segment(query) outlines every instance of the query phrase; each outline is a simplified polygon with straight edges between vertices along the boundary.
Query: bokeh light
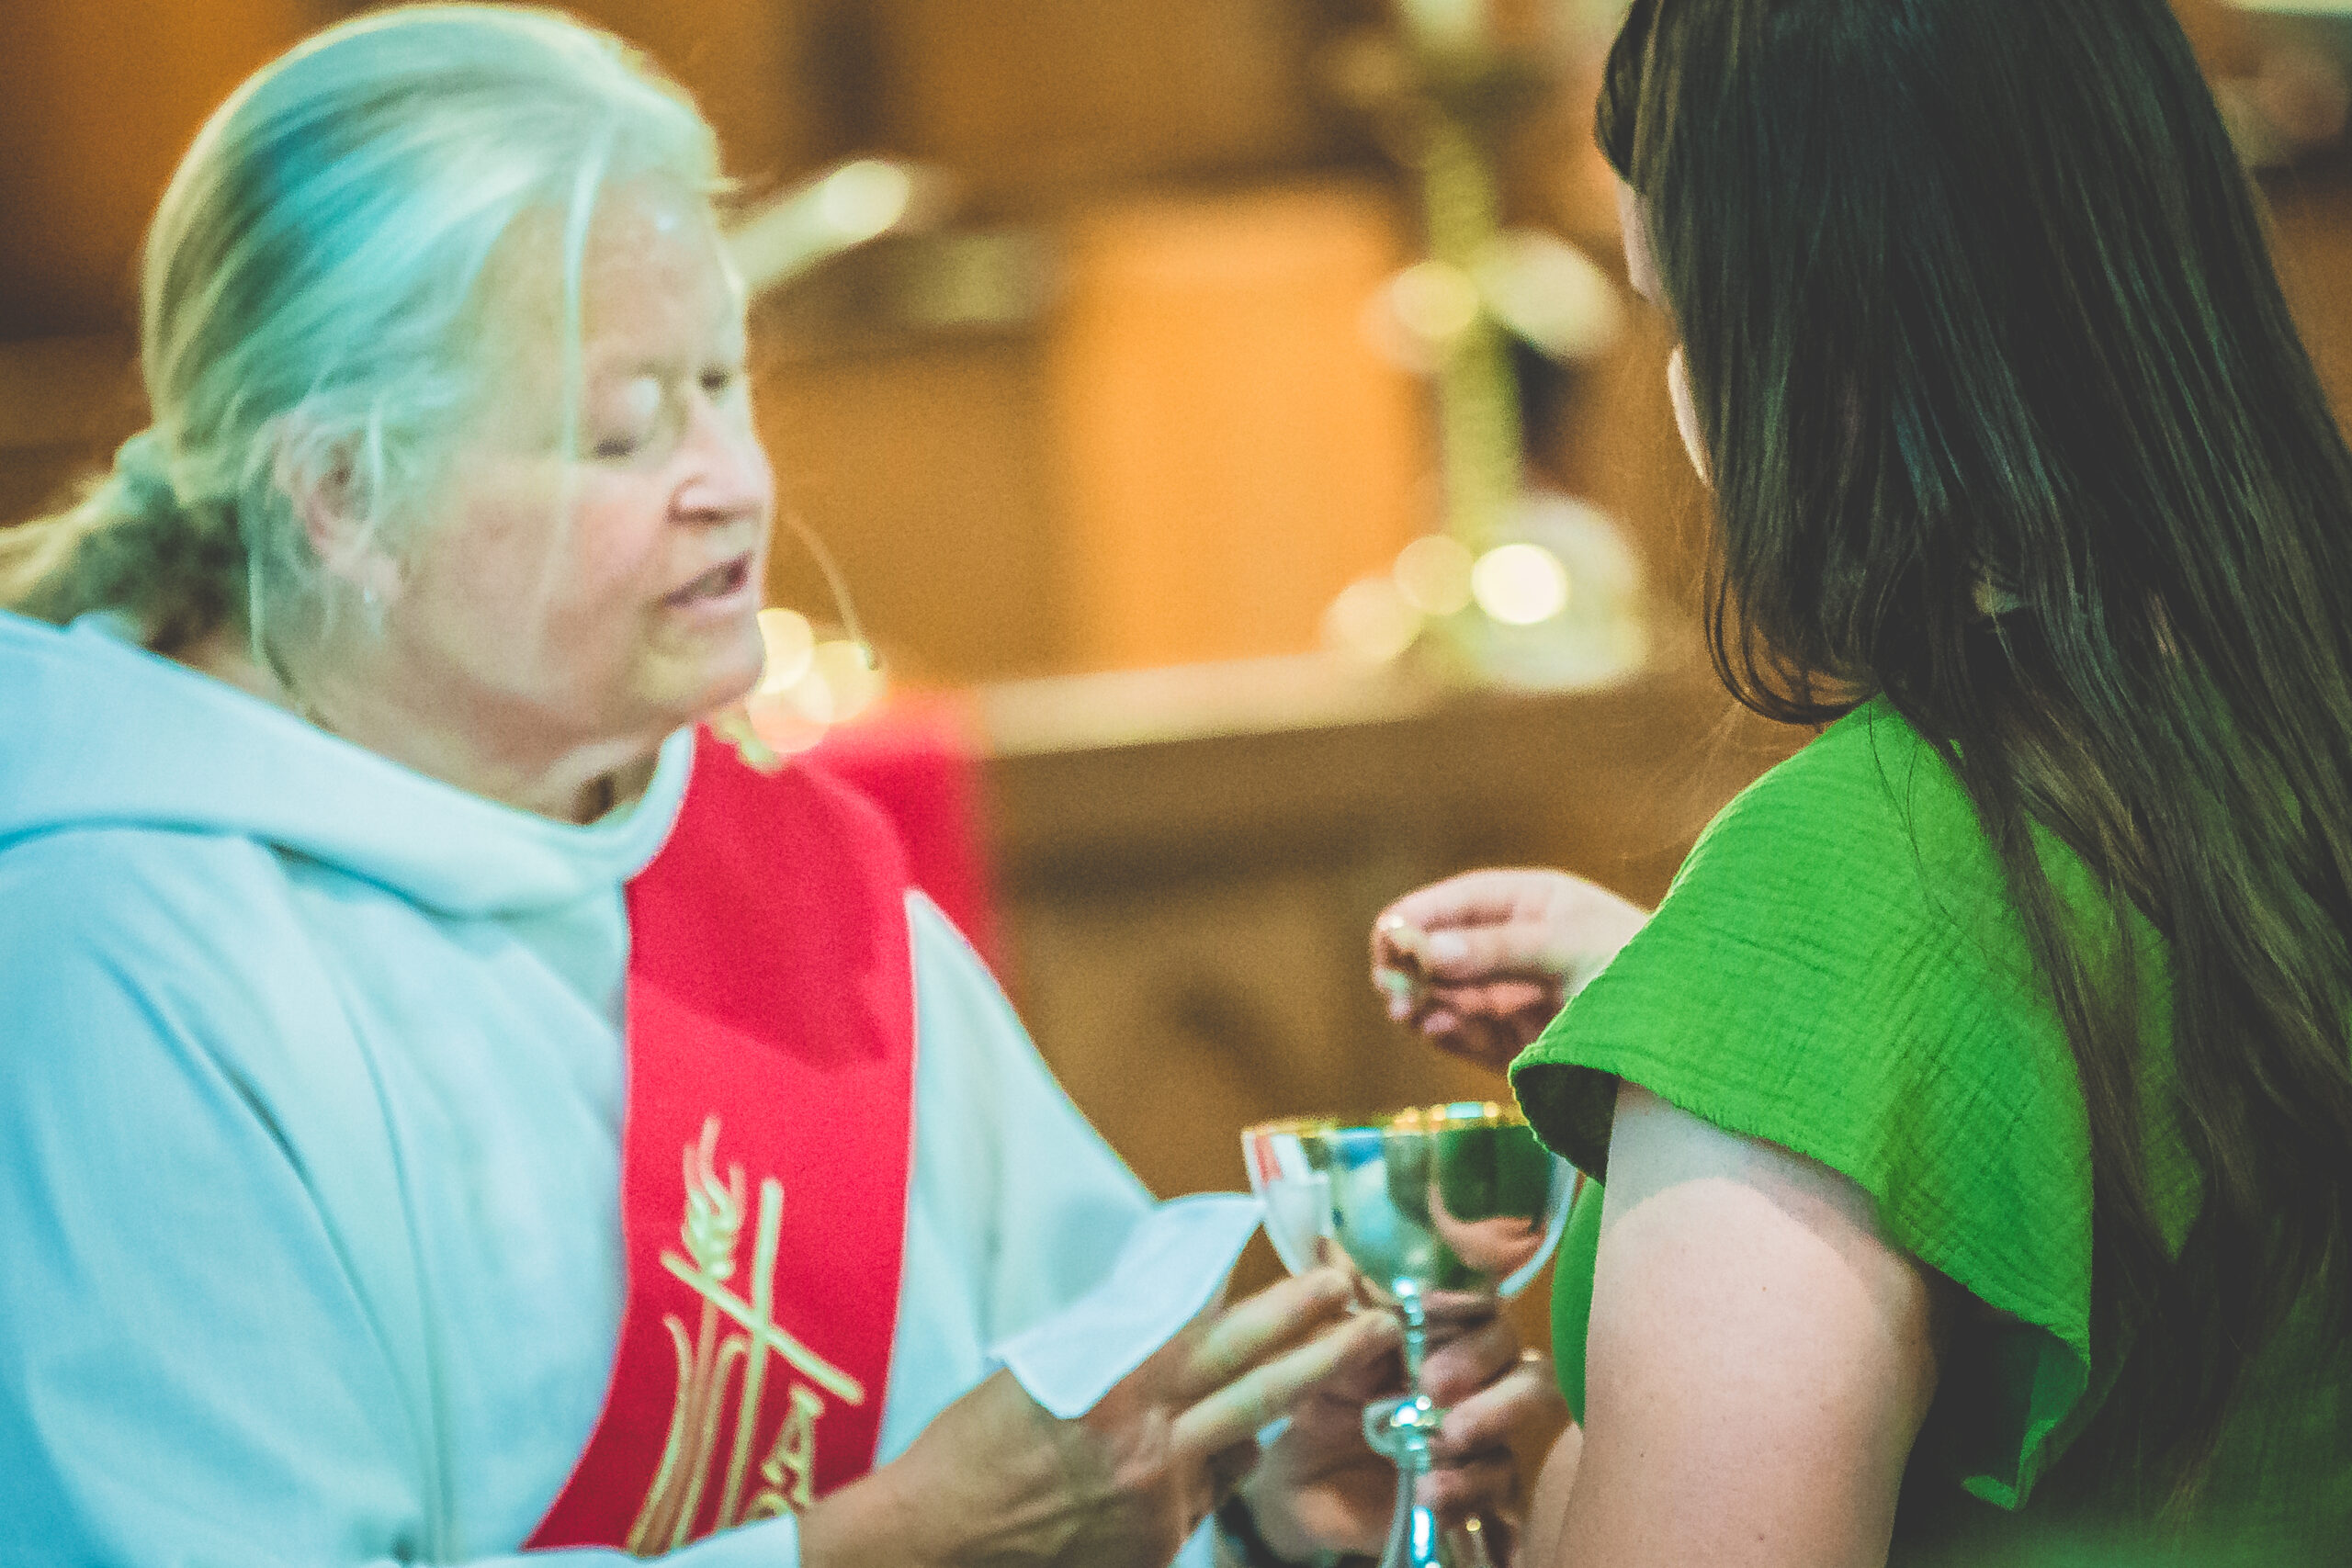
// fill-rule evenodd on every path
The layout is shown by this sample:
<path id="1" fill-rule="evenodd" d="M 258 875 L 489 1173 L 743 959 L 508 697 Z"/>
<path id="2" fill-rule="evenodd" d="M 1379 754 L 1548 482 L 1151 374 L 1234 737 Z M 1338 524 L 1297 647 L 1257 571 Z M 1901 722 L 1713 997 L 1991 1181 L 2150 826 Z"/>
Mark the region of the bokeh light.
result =
<path id="1" fill-rule="evenodd" d="M 763 677 L 743 705 L 755 735 L 772 750 L 784 756 L 805 750 L 818 743 L 831 727 L 855 717 L 879 701 L 887 682 L 865 643 L 846 637 L 819 641 L 809 622 L 797 612 L 771 607 L 758 617 L 768 660 Z"/>
<path id="2" fill-rule="evenodd" d="M 1421 630 L 1422 617 L 1389 575 L 1362 579 L 1341 590 L 1326 611 L 1321 623 L 1325 646 L 1347 656 L 1372 663 L 1384 663 L 1396 659 L 1409 648 Z"/>
<path id="3" fill-rule="evenodd" d="M 906 215 L 913 194 L 913 180 L 905 168 L 876 159 L 862 159 L 844 165 L 824 178 L 818 194 L 820 215 L 836 241 L 845 244 L 862 243 L 888 231 Z"/>
<path id="4" fill-rule="evenodd" d="M 1423 261 L 1401 270 L 1388 285 L 1389 302 L 1396 320 L 1415 338 L 1430 345 L 1450 344 L 1475 323 L 1483 307 L 1478 284 L 1464 269 L 1442 261 Z"/>
<path id="5" fill-rule="evenodd" d="M 1553 234 L 1537 230 L 1515 230 L 1500 235 L 1482 252 L 1472 268 L 1486 308 L 1509 330 L 1555 360 L 1571 363 L 1598 356 L 1619 340 L 1626 316 L 1614 280 L 1579 249 Z"/>
<path id="6" fill-rule="evenodd" d="M 760 610 L 757 620 L 764 649 L 764 661 L 757 694 L 771 696 L 784 693 L 801 681 L 809 670 L 817 642 L 813 628 L 805 616 L 788 608 L 772 607 Z"/>
<path id="7" fill-rule="evenodd" d="M 873 660 L 871 651 L 864 642 L 843 638 L 823 641 L 814 649 L 809 683 L 822 686 L 829 722 L 839 724 L 856 717 L 882 696 L 886 680 Z"/>
<path id="8" fill-rule="evenodd" d="M 1426 615 L 1440 616 L 1454 614 L 1471 604 L 1474 558 L 1469 549 L 1451 536 L 1429 535 L 1407 545 L 1391 570 L 1396 588 L 1408 604 Z"/>
<path id="9" fill-rule="evenodd" d="M 1520 542 L 1498 546 L 1476 559 L 1471 572 L 1472 594 L 1480 608 L 1494 620 L 1510 626 L 1532 626 L 1559 614 L 1568 601 L 1570 587 L 1567 572 L 1556 555 L 1540 545 Z"/>

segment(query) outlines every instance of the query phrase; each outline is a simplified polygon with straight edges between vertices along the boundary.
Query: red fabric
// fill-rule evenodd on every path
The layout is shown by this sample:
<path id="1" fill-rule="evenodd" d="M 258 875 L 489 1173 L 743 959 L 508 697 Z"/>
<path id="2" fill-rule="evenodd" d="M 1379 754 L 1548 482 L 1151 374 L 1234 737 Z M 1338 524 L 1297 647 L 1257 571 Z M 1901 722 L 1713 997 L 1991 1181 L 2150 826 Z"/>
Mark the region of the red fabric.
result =
<path id="1" fill-rule="evenodd" d="M 741 1521 L 793 1508 L 871 1469 L 896 1323 L 909 1168 L 915 1030 L 904 858 L 886 820 L 842 786 L 803 766 L 761 775 L 705 733 L 678 823 L 662 853 L 628 888 L 633 949 L 628 977 L 628 1099 L 623 1142 L 623 1213 L 629 1294 L 606 1404 L 582 1460 L 527 1547 L 614 1546 L 650 1555 Z M 772 1325 L 755 1342 L 745 1323 Z"/>
<path id="2" fill-rule="evenodd" d="M 818 767 L 851 784 L 888 815 L 906 849 L 912 882 L 940 907 L 991 967 L 999 967 L 994 906 L 982 838 L 978 756 L 969 715 L 959 700 L 942 696 L 899 696 L 874 716 L 834 729 L 806 757 Z"/>

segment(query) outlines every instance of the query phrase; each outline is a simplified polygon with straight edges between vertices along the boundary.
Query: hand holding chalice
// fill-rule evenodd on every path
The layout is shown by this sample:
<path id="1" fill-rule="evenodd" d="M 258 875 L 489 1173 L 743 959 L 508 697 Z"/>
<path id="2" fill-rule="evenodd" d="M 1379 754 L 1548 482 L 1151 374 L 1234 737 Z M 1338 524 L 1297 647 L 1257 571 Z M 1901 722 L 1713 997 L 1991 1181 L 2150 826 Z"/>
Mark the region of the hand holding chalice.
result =
<path id="1" fill-rule="evenodd" d="M 1485 1101 L 1402 1111 L 1361 1126 L 1326 1120 L 1295 1120 L 1255 1126 L 1243 1134 L 1245 1156 L 1274 1248 L 1294 1273 L 1335 1261 L 1351 1268 L 1370 1297 L 1397 1314 L 1404 1326 L 1407 1393 L 1365 1410 L 1365 1438 L 1398 1472 L 1396 1507 L 1380 1568 L 1484 1568 L 1492 1562 L 1477 1521 L 1450 1531 L 1419 1498 L 1419 1482 L 1431 1469 L 1431 1445 L 1445 1414 L 1423 1390 L 1421 1373 L 1431 1315 L 1450 1299 L 1506 1299 L 1532 1280 L 1555 1246 L 1578 1178 L 1573 1169 L 1546 1152 L 1517 1111 Z"/>

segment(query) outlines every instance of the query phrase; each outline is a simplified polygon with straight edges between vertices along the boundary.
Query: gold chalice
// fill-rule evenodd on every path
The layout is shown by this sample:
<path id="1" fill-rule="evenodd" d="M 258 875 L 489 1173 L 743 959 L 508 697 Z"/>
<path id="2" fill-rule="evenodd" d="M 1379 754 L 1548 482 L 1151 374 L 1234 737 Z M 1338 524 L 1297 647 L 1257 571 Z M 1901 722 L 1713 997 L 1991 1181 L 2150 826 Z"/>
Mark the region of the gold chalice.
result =
<path id="1" fill-rule="evenodd" d="M 1288 1120 L 1251 1127 L 1241 1134 L 1251 1182 L 1264 1207 L 1266 1231 L 1282 1260 L 1295 1274 L 1332 1261 L 1345 1263 L 1404 1324 L 1408 1393 L 1365 1410 L 1366 1439 L 1399 1471 L 1396 1511 L 1380 1568 L 1486 1568 L 1491 1562 L 1478 1521 L 1450 1532 L 1418 1497 L 1418 1483 L 1431 1468 L 1430 1446 L 1444 1415 L 1419 1387 L 1431 1306 L 1450 1297 L 1507 1298 L 1526 1285 L 1555 1247 L 1579 1176 L 1544 1149 L 1517 1111 L 1487 1101 L 1403 1110 L 1359 1126 L 1325 1119 Z"/>

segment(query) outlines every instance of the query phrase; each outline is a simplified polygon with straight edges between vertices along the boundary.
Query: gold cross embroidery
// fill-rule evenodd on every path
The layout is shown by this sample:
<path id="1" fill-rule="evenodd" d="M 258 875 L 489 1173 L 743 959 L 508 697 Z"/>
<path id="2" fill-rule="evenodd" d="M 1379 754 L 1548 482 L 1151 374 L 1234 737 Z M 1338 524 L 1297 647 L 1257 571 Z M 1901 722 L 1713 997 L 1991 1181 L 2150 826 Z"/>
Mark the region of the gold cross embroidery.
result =
<path id="1" fill-rule="evenodd" d="M 626 1542 L 628 1551 L 644 1557 L 682 1547 L 693 1533 L 709 1476 L 730 1377 L 739 1363 L 743 1371 L 732 1443 L 712 1530 L 809 1503 L 816 1449 L 815 1425 L 825 1403 L 804 1384 L 794 1383 L 784 1426 L 760 1472 L 769 1484 L 741 1512 L 770 1354 L 848 1404 L 864 1403 L 865 1387 L 779 1326 L 771 1316 L 783 1201 L 781 1182 L 763 1179 L 749 1299 L 729 1288 L 744 1206 L 742 1168 L 731 1165 L 722 1184 L 715 1162 L 719 1118 L 707 1119 L 698 1144 L 684 1148 L 685 1217 L 680 1233 L 687 1256 L 665 1250 L 661 1264 L 702 1298 L 700 1328 L 691 1342 L 680 1316 L 664 1315 L 678 1362 L 678 1383 L 670 1431 L 657 1472 Z M 720 1317 L 738 1326 L 721 1337 Z"/>

